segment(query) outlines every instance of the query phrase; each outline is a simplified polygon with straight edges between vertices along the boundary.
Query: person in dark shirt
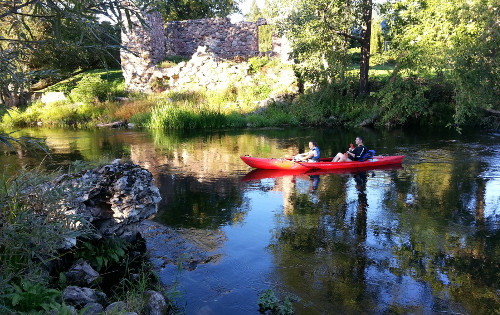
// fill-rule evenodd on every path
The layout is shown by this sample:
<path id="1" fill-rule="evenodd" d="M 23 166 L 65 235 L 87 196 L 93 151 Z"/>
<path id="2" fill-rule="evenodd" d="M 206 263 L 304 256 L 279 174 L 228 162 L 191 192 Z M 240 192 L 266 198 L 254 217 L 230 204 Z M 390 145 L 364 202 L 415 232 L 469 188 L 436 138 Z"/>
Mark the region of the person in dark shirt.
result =
<path id="1" fill-rule="evenodd" d="M 363 137 L 359 136 L 355 139 L 356 146 L 355 148 L 351 148 L 345 153 L 338 153 L 331 162 L 345 162 L 356 161 L 360 159 L 362 155 L 366 153 L 367 152 L 367 148 L 363 145 Z"/>

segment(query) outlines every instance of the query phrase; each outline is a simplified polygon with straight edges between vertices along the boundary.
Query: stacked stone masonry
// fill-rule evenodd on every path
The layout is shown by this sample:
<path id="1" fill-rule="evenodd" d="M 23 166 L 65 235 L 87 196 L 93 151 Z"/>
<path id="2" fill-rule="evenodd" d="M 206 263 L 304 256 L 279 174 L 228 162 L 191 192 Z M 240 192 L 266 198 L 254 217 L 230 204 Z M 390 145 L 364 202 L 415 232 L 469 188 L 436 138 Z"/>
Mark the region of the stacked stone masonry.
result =
<path id="1" fill-rule="evenodd" d="M 235 24 L 231 23 L 228 18 L 220 18 L 218 19 L 207 19 L 167 22 L 165 33 L 167 40 L 167 55 L 175 55 L 189 57 L 195 52 L 199 46 L 207 46 L 209 50 L 215 55 L 219 57 L 228 59 L 238 56 L 248 57 L 259 55 L 258 34 L 258 26 L 267 24 L 265 20 L 261 19 L 255 23 L 249 22 L 242 22 Z"/>
<path id="2" fill-rule="evenodd" d="M 169 22 L 165 26 L 161 14 L 157 12 L 142 13 L 146 25 L 141 24 L 136 17 L 132 16 L 132 26 L 126 23 L 122 31 L 122 45 L 127 48 L 121 50 L 121 62 L 126 88 L 130 91 L 134 91 L 148 93 L 155 92 L 159 80 L 163 81 L 168 80 L 168 88 L 175 88 L 187 83 L 193 86 L 201 86 L 211 88 L 225 85 L 230 77 L 245 75 L 247 67 L 243 65 L 239 66 L 226 66 L 222 65 L 224 59 L 233 59 L 237 57 L 244 60 L 250 57 L 259 55 L 258 34 L 259 26 L 267 24 L 266 19 L 260 19 L 256 22 L 243 22 L 232 24 L 228 18 L 209 19 Z M 170 70 L 160 69 L 156 66 L 168 56 L 180 56 L 194 58 L 186 64 L 182 64 Z M 281 42 L 273 36 L 273 55 L 281 55 L 274 48 L 281 50 Z M 202 63 L 204 67 L 200 70 Z"/>

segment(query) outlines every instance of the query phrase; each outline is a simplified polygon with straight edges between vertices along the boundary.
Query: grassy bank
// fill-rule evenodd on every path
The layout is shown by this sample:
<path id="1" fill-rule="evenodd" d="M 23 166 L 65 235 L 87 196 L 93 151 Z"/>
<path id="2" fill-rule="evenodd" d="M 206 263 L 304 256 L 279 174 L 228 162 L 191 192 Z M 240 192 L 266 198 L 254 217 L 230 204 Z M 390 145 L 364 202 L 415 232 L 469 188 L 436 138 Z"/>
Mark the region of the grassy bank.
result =
<path id="1" fill-rule="evenodd" d="M 218 91 L 198 90 L 172 91 L 149 95 L 126 93 L 121 70 L 105 71 L 97 70 L 81 74 L 52 86 L 45 90 L 64 92 L 67 100 L 47 104 L 37 101 L 24 108 L 13 108 L 3 115 L 1 122 L 2 126 L 19 127 L 37 125 L 54 126 L 93 127 L 100 123 L 124 120 L 143 128 L 160 129 L 239 128 L 244 127 L 291 126 L 371 126 L 388 128 L 412 125 L 452 125 L 454 112 L 453 88 L 445 78 L 430 74 L 424 78 L 411 76 L 411 74 L 401 75 L 394 81 L 390 80 L 393 67 L 389 65 L 376 65 L 370 71 L 371 95 L 363 98 L 357 96 L 358 72 L 354 67 L 346 73 L 346 77 L 343 83 L 331 83 L 320 88 L 310 89 L 297 97 L 262 103 L 272 95 L 273 83 L 257 76 L 252 85 L 243 86 L 233 83 Z M 273 61 L 256 59 L 252 61 L 252 67 L 257 74 L 272 66 Z M 477 118 L 470 120 L 471 124 L 489 123 L 479 112 Z M 499 122 L 491 121 L 490 126 Z"/>

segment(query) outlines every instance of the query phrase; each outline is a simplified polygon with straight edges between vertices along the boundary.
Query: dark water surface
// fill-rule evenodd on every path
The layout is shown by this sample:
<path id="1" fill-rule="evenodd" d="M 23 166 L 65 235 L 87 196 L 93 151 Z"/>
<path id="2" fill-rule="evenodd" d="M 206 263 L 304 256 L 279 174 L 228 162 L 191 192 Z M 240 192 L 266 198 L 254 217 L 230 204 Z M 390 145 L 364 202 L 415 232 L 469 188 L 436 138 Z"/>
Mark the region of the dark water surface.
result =
<path id="1" fill-rule="evenodd" d="M 0 158 L 8 173 L 22 165 L 38 165 L 51 169 L 70 164 L 76 160 L 96 161 L 101 159 L 128 158 L 152 172 L 163 198 L 155 221 L 170 227 L 220 234 L 222 241 L 207 245 L 210 254 L 220 258 L 176 275 L 175 265 L 164 265 L 158 273 L 166 285 L 177 283 L 179 305 L 189 314 L 258 314 L 258 297 L 267 289 L 273 289 L 279 296 L 292 298 L 296 314 L 424 314 L 447 313 L 474 314 L 500 314 L 500 133 L 465 133 L 461 135 L 449 130 L 420 130 L 381 132 L 366 130 L 349 131 L 325 129 L 256 130 L 161 133 L 121 130 L 81 131 L 32 129 L 21 133 L 45 138 L 53 153 L 50 159 L 21 149 L 17 155 L 7 151 Z M 265 177 L 271 175 L 251 171 L 238 157 L 246 154 L 263 157 L 283 157 L 304 151 L 310 138 L 317 141 L 323 158 L 345 150 L 358 134 L 365 136 L 365 145 L 383 155 L 401 154 L 406 156 L 401 168 L 351 173 Z"/>

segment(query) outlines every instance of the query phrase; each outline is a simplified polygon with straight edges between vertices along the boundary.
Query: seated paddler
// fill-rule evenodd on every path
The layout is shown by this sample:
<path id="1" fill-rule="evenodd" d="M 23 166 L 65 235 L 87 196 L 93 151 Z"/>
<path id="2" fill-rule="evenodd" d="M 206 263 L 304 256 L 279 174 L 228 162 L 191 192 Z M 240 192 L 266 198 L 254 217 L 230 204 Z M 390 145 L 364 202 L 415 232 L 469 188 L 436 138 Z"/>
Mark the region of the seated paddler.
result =
<path id="1" fill-rule="evenodd" d="M 293 158 L 294 161 L 311 162 L 319 162 L 320 156 L 320 151 L 316 142 L 314 141 L 309 141 L 309 147 L 310 151 L 309 152 L 295 155 Z"/>
<path id="2" fill-rule="evenodd" d="M 359 136 L 355 138 L 356 147 L 352 146 L 352 143 L 350 149 L 344 153 L 338 153 L 331 162 L 347 162 L 356 161 L 360 159 L 367 151 L 367 149 L 363 144 L 363 137 Z"/>

